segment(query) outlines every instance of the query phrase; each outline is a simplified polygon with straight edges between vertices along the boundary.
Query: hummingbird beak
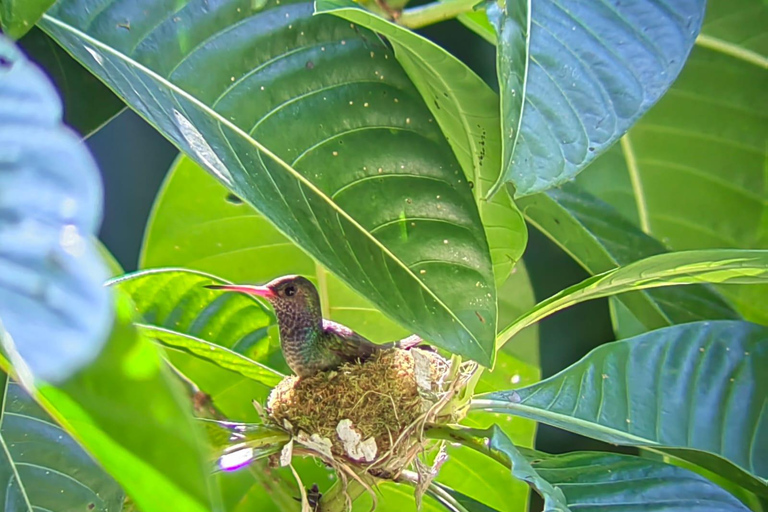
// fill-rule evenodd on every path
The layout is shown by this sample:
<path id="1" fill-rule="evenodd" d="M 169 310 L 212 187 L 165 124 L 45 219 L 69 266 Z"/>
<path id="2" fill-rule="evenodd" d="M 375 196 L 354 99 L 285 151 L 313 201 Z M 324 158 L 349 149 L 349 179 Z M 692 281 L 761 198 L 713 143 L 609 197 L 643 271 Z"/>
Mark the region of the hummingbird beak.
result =
<path id="1" fill-rule="evenodd" d="M 263 286 L 239 285 L 206 285 L 203 287 L 210 289 L 245 293 L 251 295 L 256 295 L 268 299 L 276 297 L 276 295 L 270 288 Z"/>

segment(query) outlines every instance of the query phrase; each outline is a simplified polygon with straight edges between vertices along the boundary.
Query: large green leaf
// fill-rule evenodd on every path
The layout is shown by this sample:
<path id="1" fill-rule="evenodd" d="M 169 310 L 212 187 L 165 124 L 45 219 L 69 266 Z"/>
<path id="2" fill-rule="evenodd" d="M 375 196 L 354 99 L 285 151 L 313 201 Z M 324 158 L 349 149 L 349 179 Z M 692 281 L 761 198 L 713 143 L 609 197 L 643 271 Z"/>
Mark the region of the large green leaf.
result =
<path id="1" fill-rule="evenodd" d="M 645 234 L 637 227 L 625 219 L 611 206 L 581 189 L 577 184 L 570 183 L 544 193 L 522 198 L 519 202 L 529 222 L 559 246 L 591 274 L 598 274 L 619 266 L 626 265 L 641 259 L 666 252 L 664 244 Z M 637 326 L 623 324 L 617 335 L 625 337 L 674 324 L 701 320 L 720 319 L 739 319 L 738 314 L 711 288 L 701 285 L 683 287 L 661 288 L 623 294 L 611 299 L 613 307 L 627 308 L 636 320 Z M 499 325 L 509 325 L 501 320 Z"/>
<path id="2" fill-rule="evenodd" d="M 497 343 L 501 346 L 526 327 L 555 312 L 580 302 L 630 291 L 667 286 L 703 283 L 763 284 L 768 280 L 768 250 L 713 249 L 660 254 L 633 263 L 589 278 L 560 292 L 541 302 L 516 320 L 499 334 Z"/>
<path id="3" fill-rule="evenodd" d="M 488 18 L 487 13 L 485 9 L 479 9 L 461 14 L 456 18 L 468 28 L 494 46 L 497 45 L 497 35 L 493 25 Z"/>
<path id="4" fill-rule="evenodd" d="M 477 407 L 521 416 L 543 422 L 611 443 L 649 447 L 693 462 L 763 495 L 768 495 L 768 459 L 762 456 L 768 449 L 768 424 L 765 420 L 768 392 L 768 328 L 745 322 L 731 321 L 716 321 L 685 324 L 655 331 L 627 340 L 610 343 L 597 348 L 580 361 L 556 375 L 539 383 L 517 390 L 486 395 L 476 401 Z"/>
<path id="5" fill-rule="evenodd" d="M 704 14 L 704 0 L 620 2 L 601 1 L 578 3 L 546 0 L 530 2 L 530 16 L 526 15 L 526 2 L 508 2 L 503 9 L 492 2 L 488 13 L 496 27 L 498 36 L 499 74 L 503 109 L 502 135 L 510 141 L 505 147 L 503 167 L 507 179 L 513 182 L 518 196 L 540 192 L 571 179 L 598 155 L 607 149 L 660 98 L 678 75 L 693 44 Z M 521 50 L 529 37 L 528 65 L 520 68 Z"/>
<path id="6" fill-rule="evenodd" d="M 53 512 L 76 510 L 100 512 L 118 512 L 122 509 L 124 496 L 122 489 L 85 453 L 83 449 L 42 410 L 20 386 L 2 374 L 2 408 L 0 412 L 0 443 L 2 450 L 0 461 L 0 503 L 4 504 L 4 511 L 33 512 L 39 510 L 49 510 Z"/>
<path id="7" fill-rule="evenodd" d="M 540 476 L 533 468 L 530 463 L 507 436 L 502 429 L 495 425 L 485 431 L 478 431 L 487 434 L 487 452 L 502 454 L 506 466 L 509 468 L 513 477 L 528 484 L 545 499 L 543 512 L 571 512 L 566 502 L 565 496 L 560 488 L 552 486 L 550 482 Z"/>
<path id="8" fill-rule="evenodd" d="M 55 0 L 0 0 L 0 28 L 4 34 L 13 39 L 18 39 L 30 30 L 40 18 L 46 10 L 54 4 Z"/>
<path id="9" fill-rule="evenodd" d="M 708 480 L 688 470 L 660 462 L 624 455 L 593 452 L 575 452 L 556 456 L 536 454 L 531 466 L 541 477 L 562 490 L 570 507 L 584 512 L 599 512 L 608 509 L 612 511 L 627 512 L 638 510 L 652 510 L 660 512 L 695 512 L 736 511 L 745 512 L 750 510 L 732 495 Z"/>
<path id="10" fill-rule="evenodd" d="M 379 494 L 377 500 L 379 504 L 375 511 L 384 512 L 399 512 L 407 510 L 415 510 L 414 497 L 414 491 L 413 487 L 407 485 L 388 482 L 383 482 L 377 486 Z M 372 501 L 369 495 L 366 493 L 354 503 L 352 512 L 369 512 L 372 508 Z M 436 501 L 429 496 L 425 496 L 421 509 L 422 512 L 446 512 L 444 508 Z"/>
<path id="11" fill-rule="evenodd" d="M 173 1 L 158 2 L 149 8 L 128 0 L 106 2 L 94 13 L 86 0 L 63 0 L 44 17 L 41 26 L 170 139 L 247 202 L 255 206 L 285 234 L 397 321 L 443 348 L 488 365 L 492 362 L 496 317 L 495 288 L 489 250 L 472 192 L 452 151 L 419 94 L 388 49 L 374 34 L 333 16 L 312 16 L 312 3 L 272 2 L 256 5 L 249 0 L 228 0 L 210 9 L 205 0 L 192 0 L 179 9 Z M 131 31 L 117 31 L 114 22 L 130 17 Z"/>
<path id="12" fill-rule="evenodd" d="M 352 0 L 321 0 L 316 3 L 316 11 L 334 14 L 384 35 L 393 48 L 395 56 L 424 99 L 451 146 L 467 178 L 471 182 L 488 241 L 497 286 L 501 286 L 506 280 L 515 264 L 521 257 L 527 241 L 527 231 L 523 217 L 504 189 L 490 200 L 484 199 L 501 174 L 501 140 L 498 96 L 473 72 L 464 64 L 439 46 L 413 32 L 362 9 Z"/>
<path id="13" fill-rule="evenodd" d="M 274 316 L 261 302 L 243 294 L 220 294 L 204 287 L 211 284 L 232 284 L 213 275 L 185 269 L 172 268 L 138 271 L 112 280 L 108 283 L 130 295 L 145 324 L 174 331 L 199 338 L 242 354 L 266 352 L 267 348 L 259 346 L 268 343 L 267 330 L 276 323 Z"/>
<path id="14" fill-rule="evenodd" d="M 595 452 L 575 452 L 555 456 L 532 450 L 518 449 L 497 426 L 484 430 L 452 430 L 433 431 L 433 436 L 457 441 L 490 457 L 511 470 L 513 476 L 528 482 L 545 498 L 544 511 L 561 512 L 581 511 L 596 512 L 604 510 L 628 512 L 640 510 L 652 510 L 662 512 L 677 512 L 744 511 L 750 510 L 736 498 L 710 481 L 686 469 L 653 460 L 624 455 Z"/>
<path id="15" fill-rule="evenodd" d="M 62 98 L 64 106 L 63 122 L 73 128 L 84 137 L 90 136 L 126 107 L 124 103 L 96 77 L 75 60 L 61 47 L 39 28 L 35 27 L 21 39 L 18 43 L 31 60 L 43 68 L 51 79 Z"/>
<path id="16" fill-rule="evenodd" d="M 762 0 L 710 0 L 702 32 L 681 75 L 669 92 L 612 150 L 578 177 L 581 185 L 612 204 L 628 219 L 675 250 L 719 247 L 768 248 L 768 186 L 765 175 L 768 129 L 768 42 L 764 29 L 768 21 L 768 6 Z M 721 289 L 747 319 L 768 325 L 768 286 L 755 287 L 737 286 Z"/>

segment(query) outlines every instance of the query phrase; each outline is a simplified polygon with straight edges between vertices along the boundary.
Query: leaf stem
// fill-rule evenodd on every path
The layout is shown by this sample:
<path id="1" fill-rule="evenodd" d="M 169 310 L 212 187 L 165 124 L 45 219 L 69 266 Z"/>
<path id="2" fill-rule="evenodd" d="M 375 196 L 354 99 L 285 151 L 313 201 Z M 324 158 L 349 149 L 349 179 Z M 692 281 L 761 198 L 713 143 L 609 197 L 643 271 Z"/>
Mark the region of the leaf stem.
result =
<path id="1" fill-rule="evenodd" d="M 361 483 L 354 479 L 347 480 L 346 489 L 342 479 L 339 478 L 329 490 L 321 498 L 320 503 L 319 512 L 344 512 L 348 510 L 348 503 L 347 498 L 353 502 L 363 494 L 365 490 Z"/>
<path id="2" fill-rule="evenodd" d="M 446 0 L 429 3 L 425 5 L 404 10 L 396 22 L 401 25 L 413 29 L 417 29 L 456 17 L 460 14 L 471 11 L 481 1 L 477 0 Z"/>

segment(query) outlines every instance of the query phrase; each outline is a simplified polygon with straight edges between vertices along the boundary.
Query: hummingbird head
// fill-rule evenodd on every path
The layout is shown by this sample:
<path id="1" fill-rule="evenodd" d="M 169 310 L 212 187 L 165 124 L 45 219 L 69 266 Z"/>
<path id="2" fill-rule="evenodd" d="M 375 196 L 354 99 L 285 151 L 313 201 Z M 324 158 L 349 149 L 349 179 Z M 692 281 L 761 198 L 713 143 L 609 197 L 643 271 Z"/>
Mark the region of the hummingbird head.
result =
<path id="1" fill-rule="evenodd" d="M 268 300 L 274 308 L 281 329 L 285 327 L 307 327 L 322 326 L 322 316 L 320 299 L 316 288 L 311 281 L 302 276 L 296 275 L 287 275 L 275 279 L 263 286 L 241 285 L 208 285 L 206 288 L 228 291 L 234 291 L 262 297 Z"/>

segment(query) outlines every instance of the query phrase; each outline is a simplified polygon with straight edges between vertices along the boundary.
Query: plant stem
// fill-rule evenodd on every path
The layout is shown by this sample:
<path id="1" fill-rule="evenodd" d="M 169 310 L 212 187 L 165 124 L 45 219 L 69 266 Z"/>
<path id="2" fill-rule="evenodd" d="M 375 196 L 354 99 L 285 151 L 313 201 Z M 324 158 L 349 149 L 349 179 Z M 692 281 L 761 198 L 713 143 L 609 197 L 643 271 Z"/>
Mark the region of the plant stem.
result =
<path id="1" fill-rule="evenodd" d="M 404 10 L 396 22 L 401 25 L 412 29 L 416 29 L 450 19 L 454 18 L 460 14 L 471 11 L 479 2 L 479 0 L 447 0 L 443 1 L 439 1 L 413 8 Z"/>
<path id="2" fill-rule="evenodd" d="M 339 478 L 329 490 L 321 498 L 320 503 L 319 512 L 345 512 L 347 509 L 347 496 L 353 501 L 360 497 L 365 492 L 365 488 L 355 479 L 349 479 L 345 489 L 343 481 Z"/>

